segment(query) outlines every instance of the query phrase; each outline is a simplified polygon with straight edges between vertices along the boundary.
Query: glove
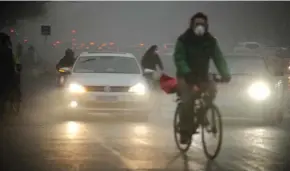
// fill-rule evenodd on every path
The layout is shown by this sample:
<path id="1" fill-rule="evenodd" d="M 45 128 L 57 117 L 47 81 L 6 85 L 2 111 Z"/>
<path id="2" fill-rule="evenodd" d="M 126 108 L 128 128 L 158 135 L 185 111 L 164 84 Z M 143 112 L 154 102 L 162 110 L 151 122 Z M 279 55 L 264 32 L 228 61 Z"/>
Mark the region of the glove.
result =
<path id="1" fill-rule="evenodd" d="M 231 76 L 223 76 L 221 80 L 221 82 L 223 82 L 227 83 L 231 81 Z"/>

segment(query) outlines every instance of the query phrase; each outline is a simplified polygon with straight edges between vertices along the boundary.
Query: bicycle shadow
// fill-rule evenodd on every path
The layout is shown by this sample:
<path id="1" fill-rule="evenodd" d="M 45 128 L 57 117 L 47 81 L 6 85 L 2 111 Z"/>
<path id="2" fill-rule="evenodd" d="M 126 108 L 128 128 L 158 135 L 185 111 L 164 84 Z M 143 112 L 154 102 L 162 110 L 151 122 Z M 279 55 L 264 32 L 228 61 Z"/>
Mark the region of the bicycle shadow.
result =
<path id="1" fill-rule="evenodd" d="M 173 166 L 171 165 L 181 157 L 183 161 L 183 167 L 184 165 L 183 170 L 183 171 L 187 171 L 191 170 L 189 168 L 188 160 L 189 162 L 188 156 L 185 154 L 181 152 L 176 155 L 170 160 L 169 161 L 166 165 L 166 170 L 169 170 L 170 166 Z"/>
<path id="2" fill-rule="evenodd" d="M 182 168 L 179 170 L 186 171 L 191 171 L 195 169 L 196 168 L 190 168 L 189 166 L 190 158 L 187 154 L 181 153 L 179 153 L 171 159 L 167 164 L 166 166 L 166 170 L 169 170 L 169 168 L 174 162 L 180 158 L 183 160 L 183 170 Z M 216 162 L 211 160 L 207 160 L 206 162 L 203 170 L 206 171 L 224 171 L 224 169 Z"/>
<path id="3" fill-rule="evenodd" d="M 208 160 L 207 161 L 205 165 L 204 170 L 205 171 L 224 171 L 225 169 L 220 166 L 216 161 Z"/>

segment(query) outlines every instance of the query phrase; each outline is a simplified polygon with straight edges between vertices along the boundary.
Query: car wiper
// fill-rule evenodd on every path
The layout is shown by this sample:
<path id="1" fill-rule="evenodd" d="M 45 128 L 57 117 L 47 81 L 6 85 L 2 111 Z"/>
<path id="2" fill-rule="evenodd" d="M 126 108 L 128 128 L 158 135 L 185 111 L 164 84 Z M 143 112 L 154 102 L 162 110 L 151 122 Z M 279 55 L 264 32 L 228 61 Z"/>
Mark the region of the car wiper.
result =
<path id="1" fill-rule="evenodd" d="M 83 61 L 80 62 L 83 63 L 95 60 L 97 59 L 93 58 L 91 59 L 87 59 Z"/>

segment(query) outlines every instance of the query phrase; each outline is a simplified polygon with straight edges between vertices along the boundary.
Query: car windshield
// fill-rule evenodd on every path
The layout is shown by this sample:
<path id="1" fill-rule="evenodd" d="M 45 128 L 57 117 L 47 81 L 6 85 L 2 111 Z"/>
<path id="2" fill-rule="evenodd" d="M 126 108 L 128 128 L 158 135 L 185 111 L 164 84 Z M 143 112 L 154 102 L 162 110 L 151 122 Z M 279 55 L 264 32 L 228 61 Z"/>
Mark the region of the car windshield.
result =
<path id="1" fill-rule="evenodd" d="M 74 67 L 73 72 L 78 73 L 114 73 L 133 74 L 140 74 L 141 72 L 138 65 L 136 60 L 133 58 L 126 57 L 112 56 L 90 56 L 88 57 L 82 57 L 78 58 L 78 59 L 75 66 Z"/>
<path id="2" fill-rule="evenodd" d="M 227 61 L 231 74 L 243 74 L 250 75 L 265 74 L 267 71 L 266 65 L 263 59 L 264 58 L 262 58 L 258 56 L 253 56 L 235 55 L 228 55 L 230 56 L 225 56 L 225 60 Z M 211 72 L 212 72 L 216 73 L 217 71 L 212 62 L 211 64 L 211 69 L 210 67 Z"/>

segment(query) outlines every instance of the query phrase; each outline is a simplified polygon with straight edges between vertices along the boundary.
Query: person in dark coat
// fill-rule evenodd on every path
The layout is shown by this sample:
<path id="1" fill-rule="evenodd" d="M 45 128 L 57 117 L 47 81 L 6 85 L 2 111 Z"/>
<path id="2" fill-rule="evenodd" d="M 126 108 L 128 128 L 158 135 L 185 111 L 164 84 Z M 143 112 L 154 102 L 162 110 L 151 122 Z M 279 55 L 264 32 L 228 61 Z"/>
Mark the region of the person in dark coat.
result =
<path id="1" fill-rule="evenodd" d="M 75 61 L 74 53 L 73 50 L 69 49 L 68 48 L 65 52 L 65 56 L 60 60 L 56 66 L 57 71 L 59 68 L 66 67 L 72 67 Z"/>
<path id="2" fill-rule="evenodd" d="M 157 69 L 157 65 L 162 72 L 164 69 L 162 62 L 157 52 L 158 48 L 157 45 L 154 45 L 152 46 L 147 50 L 142 58 L 141 63 L 141 67 L 142 65 L 143 70 L 146 69 L 150 69 L 156 71 Z"/>

